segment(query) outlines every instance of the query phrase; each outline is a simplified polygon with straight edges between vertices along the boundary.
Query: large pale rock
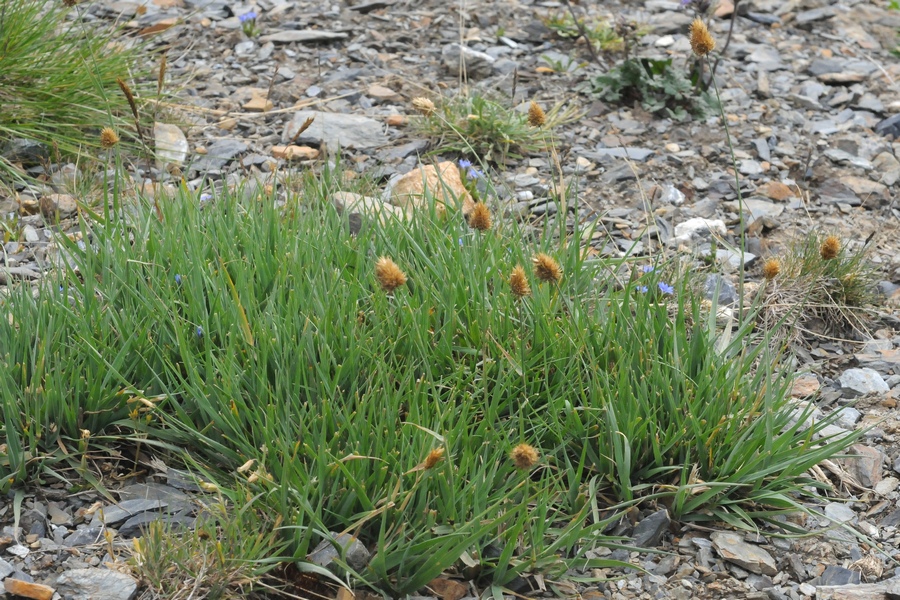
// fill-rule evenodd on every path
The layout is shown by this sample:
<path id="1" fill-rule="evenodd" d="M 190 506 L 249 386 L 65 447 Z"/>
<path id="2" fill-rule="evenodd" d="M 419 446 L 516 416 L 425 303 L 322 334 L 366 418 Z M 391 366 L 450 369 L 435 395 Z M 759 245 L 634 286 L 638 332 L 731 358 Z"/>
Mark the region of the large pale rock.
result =
<path id="1" fill-rule="evenodd" d="M 423 166 L 406 174 L 396 181 L 391 191 L 391 200 L 393 204 L 404 208 L 408 213 L 428 206 L 429 198 L 434 198 L 436 211 L 440 214 L 447 208 L 461 208 L 464 215 L 468 215 L 474 207 L 474 201 L 464 186 L 457 166 L 454 162 L 446 161 L 435 166 L 431 165 Z"/>
<path id="2" fill-rule="evenodd" d="M 154 125 L 154 137 L 157 159 L 161 169 L 170 164 L 177 166 L 181 166 L 186 159 L 189 150 L 189 146 L 185 136 L 178 126 L 156 122 Z"/>
<path id="3" fill-rule="evenodd" d="M 388 139 L 385 135 L 381 123 L 365 116 L 304 110 L 296 112 L 281 136 L 284 142 L 312 145 L 324 145 L 333 151 L 343 148 L 362 149 L 388 146 Z M 308 128 L 298 135 L 296 135 L 308 118 L 314 119 Z"/>
<path id="4" fill-rule="evenodd" d="M 108 569 L 92 568 L 74 569 L 65 572 L 57 579 L 57 591 L 65 598 L 69 600 L 131 600 L 134 596 L 137 589 L 137 582 L 129 575 Z"/>
<path id="5" fill-rule="evenodd" d="M 758 546 L 746 543 L 741 535 L 736 533 L 719 531 L 711 534 L 710 538 L 714 547 L 722 558 L 740 567 L 753 573 L 774 576 L 778 572 L 775 561 L 770 554 Z"/>
<path id="6" fill-rule="evenodd" d="M 402 208 L 386 203 L 379 199 L 343 191 L 333 194 L 332 201 L 340 213 L 346 212 L 359 214 L 371 218 L 376 219 L 383 224 L 392 219 L 406 220 L 410 216 Z"/>

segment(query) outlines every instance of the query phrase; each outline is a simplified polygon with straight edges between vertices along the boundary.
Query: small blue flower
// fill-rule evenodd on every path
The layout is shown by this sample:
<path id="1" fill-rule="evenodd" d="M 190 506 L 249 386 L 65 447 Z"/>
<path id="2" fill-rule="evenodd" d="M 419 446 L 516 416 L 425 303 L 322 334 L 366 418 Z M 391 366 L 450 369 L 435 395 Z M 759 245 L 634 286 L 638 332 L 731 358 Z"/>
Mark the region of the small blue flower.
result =
<path id="1" fill-rule="evenodd" d="M 665 294 L 673 294 L 674 292 L 674 287 L 667 284 L 663 282 L 658 282 L 658 286 L 661 292 Z"/>
<path id="2" fill-rule="evenodd" d="M 467 172 L 467 179 L 475 179 L 479 178 L 483 176 L 483 172 L 473 167 L 470 167 Z"/>
<path id="3" fill-rule="evenodd" d="M 59 292 L 62 293 L 64 292 L 64 289 L 62 285 L 59 285 Z"/>
<path id="4" fill-rule="evenodd" d="M 462 247 L 464 245 L 463 238 L 460 237 L 458 240 L 459 246 Z"/>
<path id="5" fill-rule="evenodd" d="M 198 326 L 197 325 L 196 332 L 196 336 L 199 338 L 203 338 L 204 334 L 202 327 Z"/>
<path id="6" fill-rule="evenodd" d="M 649 273 L 654 271 L 654 267 L 650 265 L 642 265 L 641 270 L 645 273 Z"/>
<path id="7" fill-rule="evenodd" d="M 466 169 L 471 167 L 472 163 L 469 161 L 465 159 L 460 159 L 458 163 L 460 167 Z"/>
<path id="8" fill-rule="evenodd" d="M 251 11 L 239 16 L 239 22 L 244 23 L 251 20 L 255 20 L 257 18 L 257 14 L 255 12 Z"/>
<path id="9" fill-rule="evenodd" d="M 201 203 L 206 202 L 212 200 L 212 196 L 213 195 L 204 193 L 203 195 L 202 193 L 199 199 Z"/>
<path id="10" fill-rule="evenodd" d="M 180 286 L 182 283 L 182 278 L 180 274 L 176 274 L 174 278 L 176 283 L 176 284 Z"/>
<path id="11" fill-rule="evenodd" d="M 643 293 L 647 293 L 648 291 L 648 287 L 646 286 L 638 286 L 637 288 L 639 292 Z"/>

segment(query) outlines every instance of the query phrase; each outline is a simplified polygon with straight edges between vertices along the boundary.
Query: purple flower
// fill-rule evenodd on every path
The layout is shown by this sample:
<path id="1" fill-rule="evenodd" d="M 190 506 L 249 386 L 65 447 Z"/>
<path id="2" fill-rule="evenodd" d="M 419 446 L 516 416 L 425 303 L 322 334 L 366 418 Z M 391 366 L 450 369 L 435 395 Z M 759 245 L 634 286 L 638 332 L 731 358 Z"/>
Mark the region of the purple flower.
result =
<path id="1" fill-rule="evenodd" d="M 472 167 L 472 163 L 469 161 L 465 159 L 459 159 L 458 163 L 460 167 L 466 169 Z"/>
<path id="2" fill-rule="evenodd" d="M 637 290 L 642 293 L 647 293 L 648 291 L 648 287 L 646 286 L 639 286 L 638 285 Z"/>
<path id="3" fill-rule="evenodd" d="M 643 265 L 641 268 L 642 272 L 647 273 L 649 273 L 654 271 L 654 267 L 649 265 Z"/>
<path id="4" fill-rule="evenodd" d="M 247 21 L 254 20 L 257 18 L 257 14 L 255 12 L 251 11 L 239 16 L 239 21 L 242 23 L 246 23 Z"/>
<path id="5" fill-rule="evenodd" d="M 182 283 L 182 278 L 180 274 L 176 274 L 174 278 L 176 283 L 176 284 L 180 286 Z"/>
<path id="6" fill-rule="evenodd" d="M 470 167 L 467 172 L 467 179 L 475 179 L 483 177 L 483 172 L 473 167 Z"/>
<path id="7" fill-rule="evenodd" d="M 673 294 L 674 292 L 674 287 L 667 284 L 663 282 L 658 282 L 658 286 L 661 292 L 665 294 Z"/>
<path id="8" fill-rule="evenodd" d="M 196 336 L 199 338 L 203 338 L 204 334 L 202 327 L 198 326 L 197 325 L 196 332 Z"/>

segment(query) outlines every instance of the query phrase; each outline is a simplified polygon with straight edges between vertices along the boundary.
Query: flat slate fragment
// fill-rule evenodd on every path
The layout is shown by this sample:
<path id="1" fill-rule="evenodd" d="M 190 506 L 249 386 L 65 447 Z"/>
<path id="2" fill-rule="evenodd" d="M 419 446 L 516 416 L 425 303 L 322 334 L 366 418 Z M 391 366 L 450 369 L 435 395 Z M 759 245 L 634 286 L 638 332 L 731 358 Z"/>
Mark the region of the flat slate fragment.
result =
<path id="1" fill-rule="evenodd" d="M 270 42 L 281 43 L 304 42 L 325 42 L 346 39 L 349 34 L 338 32 L 334 32 L 322 30 L 290 30 L 277 32 L 260 37 L 259 42 L 264 44 Z"/>

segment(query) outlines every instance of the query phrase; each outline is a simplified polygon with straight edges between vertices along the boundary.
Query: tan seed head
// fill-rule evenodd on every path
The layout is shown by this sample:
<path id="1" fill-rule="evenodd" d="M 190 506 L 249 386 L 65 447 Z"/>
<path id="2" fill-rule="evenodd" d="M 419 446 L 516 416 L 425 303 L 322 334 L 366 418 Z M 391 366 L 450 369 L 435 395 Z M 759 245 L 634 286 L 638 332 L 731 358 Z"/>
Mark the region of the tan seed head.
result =
<path id="1" fill-rule="evenodd" d="M 443 460 L 445 450 L 442 448 L 437 448 L 430 451 L 423 462 L 421 466 L 425 469 L 430 469 L 434 468 L 437 464 Z"/>
<path id="2" fill-rule="evenodd" d="M 830 235 L 823 242 L 820 249 L 820 255 L 823 260 L 831 260 L 837 257 L 839 253 L 841 245 L 840 240 L 837 236 Z"/>
<path id="3" fill-rule="evenodd" d="M 386 292 L 391 293 L 396 289 L 406 284 L 407 277 L 391 258 L 387 257 L 381 257 L 376 261 L 375 273 L 379 283 Z"/>
<path id="4" fill-rule="evenodd" d="M 524 268 L 520 265 L 516 265 L 512 272 L 509 280 L 509 284 L 513 295 L 520 299 L 531 294 L 531 290 L 528 282 Z"/>
<path id="5" fill-rule="evenodd" d="M 545 282 L 558 283 L 561 279 L 562 275 L 562 271 L 557 261 L 545 253 L 539 253 L 533 258 L 534 272 L 538 280 Z"/>
<path id="6" fill-rule="evenodd" d="M 492 220 L 490 211 L 482 201 L 475 204 L 469 219 L 469 226 L 474 229 L 483 232 L 491 229 L 492 225 Z"/>
<path id="7" fill-rule="evenodd" d="M 695 55 L 702 57 L 710 53 L 715 47 L 716 43 L 707 26 L 701 18 L 697 17 L 691 24 L 690 33 L 690 44 Z"/>
<path id="8" fill-rule="evenodd" d="M 546 121 L 546 116 L 543 110 L 535 101 L 531 101 L 528 112 L 528 124 L 533 127 L 540 127 L 544 125 Z"/>
<path id="9" fill-rule="evenodd" d="M 516 446 L 510 453 L 510 458 L 517 468 L 524 470 L 531 469 L 538 461 L 539 455 L 536 449 L 530 445 L 524 443 Z"/>
<path id="10" fill-rule="evenodd" d="M 433 115 L 436 109 L 434 103 L 430 99 L 422 97 L 417 97 L 412 100 L 412 107 L 421 114 L 427 116 Z"/>
<path id="11" fill-rule="evenodd" d="M 109 127 L 104 127 L 100 133 L 100 143 L 103 148 L 111 148 L 115 146 L 121 140 L 116 132 L 116 131 Z"/>
<path id="12" fill-rule="evenodd" d="M 780 261 L 776 258 L 769 258 L 764 264 L 762 269 L 762 273 L 766 280 L 771 280 L 775 278 L 780 273 L 781 269 L 781 265 Z"/>

